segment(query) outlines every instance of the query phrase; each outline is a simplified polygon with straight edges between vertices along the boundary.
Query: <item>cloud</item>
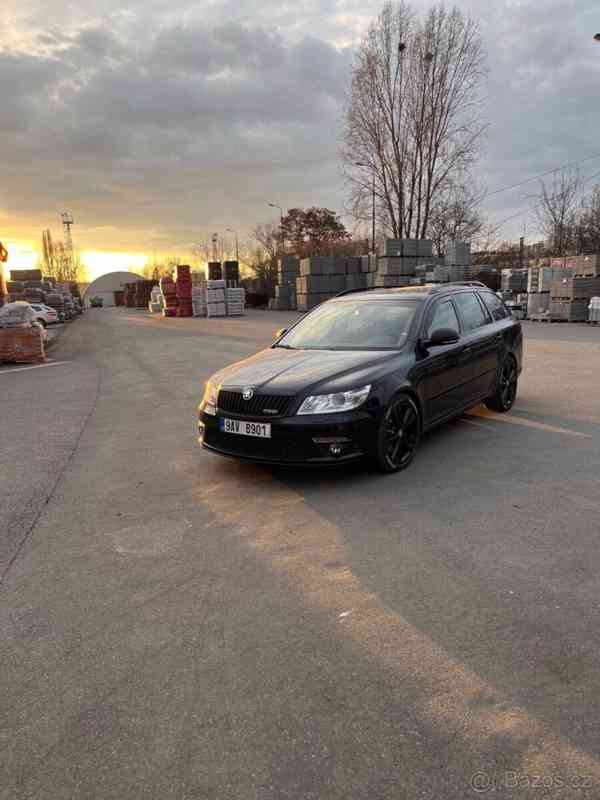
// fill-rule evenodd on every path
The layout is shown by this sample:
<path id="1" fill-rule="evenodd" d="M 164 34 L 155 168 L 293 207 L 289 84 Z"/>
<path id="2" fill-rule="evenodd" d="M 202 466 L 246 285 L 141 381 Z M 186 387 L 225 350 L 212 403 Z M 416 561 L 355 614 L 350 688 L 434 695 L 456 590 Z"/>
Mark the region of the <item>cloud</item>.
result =
<path id="1" fill-rule="evenodd" d="M 119 240 L 105 243 L 94 240 L 100 230 L 116 231 L 126 246 L 151 247 L 150 238 L 171 249 L 193 242 L 210 230 L 233 226 L 246 230 L 269 217 L 268 199 L 287 207 L 320 203 L 341 211 L 345 203 L 337 156 L 345 94 L 355 47 L 363 30 L 381 6 L 372 0 L 279 0 L 171 0 L 130 0 L 125 7 L 113 0 L 81 0 L 75 9 L 68 0 L 53 0 L 52 26 L 48 26 L 45 0 L 4 0 L 9 3 L 3 29 L 4 50 L 0 50 L 0 90 L 3 102 L 0 124 L 0 154 L 4 175 L 0 195 L 0 218 L 21 229 L 26 218 L 33 236 L 40 227 L 57 222 L 57 212 L 68 206 L 77 217 L 79 241 L 87 247 L 120 247 Z M 490 190 L 595 152 L 600 112 L 596 99 L 600 73 L 600 48 L 590 37 L 600 26 L 596 0 L 580 0 L 575 14 L 571 0 L 505 0 L 492 5 L 482 0 L 461 0 L 460 7 L 479 18 L 490 61 L 485 105 L 491 128 L 480 170 Z M 527 206 L 536 184 L 490 198 L 486 207 L 496 219 Z M 600 159 L 585 166 L 586 175 L 600 169 Z M 415 2 L 417 10 L 430 4 Z"/>

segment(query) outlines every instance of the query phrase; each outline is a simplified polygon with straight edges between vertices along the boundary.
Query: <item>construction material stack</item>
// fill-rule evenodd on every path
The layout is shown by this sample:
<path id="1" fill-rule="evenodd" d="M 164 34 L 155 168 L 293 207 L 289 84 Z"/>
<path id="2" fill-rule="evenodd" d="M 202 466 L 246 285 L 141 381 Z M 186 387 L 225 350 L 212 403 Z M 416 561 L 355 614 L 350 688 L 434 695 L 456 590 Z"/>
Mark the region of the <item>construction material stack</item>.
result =
<path id="1" fill-rule="evenodd" d="M 550 302 L 550 293 L 553 276 L 553 269 L 549 266 L 533 268 L 528 269 L 527 292 L 527 316 L 531 318 L 542 318 L 548 313 Z"/>
<path id="2" fill-rule="evenodd" d="M 592 297 L 589 304 L 588 309 L 588 322 L 592 324 L 600 324 L 600 296 L 596 297 Z"/>
<path id="3" fill-rule="evenodd" d="M 313 256 L 300 260 L 300 276 L 296 280 L 296 291 L 297 311 L 307 312 L 326 300 L 331 298 L 345 290 L 346 286 L 346 263 L 344 258 L 337 258 L 333 256 Z"/>
<path id="4" fill-rule="evenodd" d="M 219 280 L 207 280 L 206 298 L 207 318 L 222 317 L 227 315 L 225 291 L 226 287 L 226 283 L 224 279 Z"/>
<path id="5" fill-rule="evenodd" d="M 557 321 L 584 322 L 588 320 L 589 308 L 591 298 L 600 295 L 600 277 L 574 276 L 559 277 L 552 280 L 549 314 L 551 319 Z"/>
<path id="6" fill-rule="evenodd" d="M 226 288 L 235 288 L 239 287 L 239 263 L 237 260 L 223 261 L 222 272 L 222 277 L 226 282 Z"/>
<path id="7" fill-rule="evenodd" d="M 207 317 L 207 288 L 200 286 L 192 286 L 192 312 L 194 317 Z"/>
<path id="8" fill-rule="evenodd" d="M 44 331 L 35 319 L 35 315 L 31 307 L 20 302 L 6 303 L 0 309 L 0 363 L 6 362 L 13 363 L 38 363 L 45 361 L 44 344 Z"/>
<path id="9" fill-rule="evenodd" d="M 177 317 L 190 317 L 193 315 L 191 270 L 189 265 L 177 265 L 175 272 L 177 303 Z"/>
<path id="10" fill-rule="evenodd" d="M 151 293 L 155 283 L 151 280 L 140 280 L 135 285 L 135 304 L 137 309 L 147 309 L 151 301 Z"/>
<path id="11" fill-rule="evenodd" d="M 275 296 L 269 301 L 269 308 L 277 310 L 294 310 L 297 308 L 296 285 L 297 278 L 300 276 L 300 260 L 295 256 L 287 255 L 278 259 L 277 264 L 277 284 L 275 287 Z"/>
<path id="12" fill-rule="evenodd" d="M 160 313 L 162 310 L 161 297 L 160 288 L 158 285 L 154 285 L 151 290 L 149 304 L 148 308 L 151 313 Z"/>
<path id="13" fill-rule="evenodd" d="M 226 310 L 227 316 L 240 316 L 245 314 L 245 289 L 241 287 L 226 287 L 225 293 L 226 297 Z"/>
<path id="14" fill-rule="evenodd" d="M 221 280 L 223 276 L 222 275 L 222 268 L 220 262 L 208 262 L 207 274 L 208 280 Z"/>
<path id="15" fill-rule="evenodd" d="M 499 268 L 493 265 L 482 264 L 476 267 L 476 273 L 474 277 L 486 286 L 496 292 L 501 289 L 501 274 Z"/>
<path id="16" fill-rule="evenodd" d="M 448 278 L 449 282 L 459 282 L 468 280 L 472 277 L 471 256 L 471 247 L 470 243 L 459 241 L 453 241 L 448 244 L 447 251 L 445 257 L 445 265 L 448 270 Z"/>
<path id="17" fill-rule="evenodd" d="M 432 264 L 434 260 L 431 240 L 403 239 L 386 239 L 383 248 L 383 254 L 379 257 L 376 274 L 369 278 L 368 285 L 372 287 L 401 287 L 424 282 L 426 270 L 421 270 L 421 275 L 417 276 L 417 266 Z"/>
<path id="18" fill-rule="evenodd" d="M 162 299 L 162 304 L 163 306 L 162 313 L 164 317 L 175 317 L 177 313 L 177 290 L 174 282 L 171 276 L 165 276 L 160 279 L 159 283 Z"/>

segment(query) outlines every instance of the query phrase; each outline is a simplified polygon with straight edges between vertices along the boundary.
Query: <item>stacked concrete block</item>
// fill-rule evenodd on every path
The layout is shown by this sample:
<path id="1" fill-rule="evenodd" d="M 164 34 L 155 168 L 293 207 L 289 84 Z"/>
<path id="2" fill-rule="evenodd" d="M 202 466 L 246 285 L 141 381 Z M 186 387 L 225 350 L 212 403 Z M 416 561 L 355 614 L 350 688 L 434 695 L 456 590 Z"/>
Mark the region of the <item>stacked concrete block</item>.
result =
<path id="1" fill-rule="evenodd" d="M 355 291 L 367 288 L 367 274 L 360 273 L 356 274 L 347 274 L 345 277 L 345 290 L 351 290 Z"/>
<path id="2" fill-rule="evenodd" d="M 296 291 L 295 286 L 296 280 L 300 274 L 300 261 L 296 256 L 290 255 L 286 255 L 277 260 L 277 285 L 275 288 L 275 297 L 270 300 L 268 307 L 277 310 L 296 310 Z"/>
<path id="3" fill-rule="evenodd" d="M 447 266 L 471 266 L 471 247 L 470 243 L 458 241 L 449 242 L 445 258 L 445 262 Z"/>
<path id="4" fill-rule="evenodd" d="M 444 265 L 439 265 L 434 268 L 433 273 L 434 277 L 434 281 L 438 283 L 447 283 L 450 279 L 450 268 Z"/>
<path id="5" fill-rule="evenodd" d="M 508 291 L 516 293 L 521 292 L 526 292 L 528 283 L 528 269 L 502 269 L 501 287 L 502 291 Z"/>
<path id="6" fill-rule="evenodd" d="M 550 292 L 535 292 L 533 293 L 529 293 L 527 297 L 527 315 L 530 317 L 544 315 L 548 312 L 550 303 Z"/>
<path id="7" fill-rule="evenodd" d="M 588 322 L 596 324 L 600 324 L 600 297 L 592 297 L 588 306 Z"/>
<path id="8" fill-rule="evenodd" d="M 225 294 L 226 282 L 222 278 L 221 280 L 208 280 L 206 293 L 207 303 L 207 317 L 209 318 L 226 316 L 226 309 Z"/>
<path id="9" fill-rule="evenodd" d="M 192 309 L 194 317 L 207 317 L 207 288 L 200 286 L 192 286 Z"/>
<path id="10" fill-rule="evenodd" d="M 333 274 L 338 271 L 335 268 L 335 257 L 331 256 L 314 256 L 300 260 L 300 275 L 304 277 L 308 276 Z M 343 273 L 345 273 L 345 269 L 344 267 Z"/>
<path id="11" fill-rule="evenodd" d="M 295 285 L 285 284 L 275 286 L 274 308 L 278 310 L 294 310 L 296 306 L 296 292 Z"/>
<path id="12" fill-rule="evenodd" d="M 373 273 L 377 273 L 378 262 L 378 258 L 376 254 L 371 254 L 367 255 L 364 255 L 360 257 L 361 272 L 365 274 Z"/>
<path id="13" fill-rule="evenodd" d="M 227 287 L 225 291 L 227 316 L 237 316 L 244 315 L 245 311 L 245 290 L 241 287 Z"/>
<path id="14" fill-rule="evenodd" d="M 385 275 L 408 276 L 414 276 L 417 264 L 417 258 L 413 256 L 395 257 L 397 256 L 384 256 L 379 259 L 378 266 L 378 275 Z"/>
<path id="15" fill-rule="evenodd" d="M 384 243 L 382 255 L 390 257 L 413 257 L 421 259 L 431 257 L 433 244 L 431 240 L 423 239 L 386 239 Z"/>
<path id="16" fill-rule="evenodd" d="M 447 267 L 449 279 L 450 282 L 460 282 L 470 280 L 472 273 L 472 268 L 468 265 L 452 265 Z"/>
<path id="17" fill-rule="evenodd" d="M 574 258 L 575 264 L 575 274 L 579 276 L 586 276 L 595 277 L 600 276 L 600 255 L 596 254 L 591 255 L 581 255 Z"/>

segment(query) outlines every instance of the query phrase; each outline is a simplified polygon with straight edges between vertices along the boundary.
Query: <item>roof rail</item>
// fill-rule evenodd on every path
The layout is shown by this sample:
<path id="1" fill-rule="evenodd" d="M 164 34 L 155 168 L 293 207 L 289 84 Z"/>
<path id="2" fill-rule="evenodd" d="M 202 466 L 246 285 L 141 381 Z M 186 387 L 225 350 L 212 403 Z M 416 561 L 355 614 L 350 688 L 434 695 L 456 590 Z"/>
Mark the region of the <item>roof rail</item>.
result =
<path id="1" fill-rule="evenodd" d="M 367 291 L 374 290 L 382 287 L 363 287 L 365 288 L 360 288 L 348 289 L 338 293 L 331 299 L 333 299 L 354 293 L 366 292 Z"/>

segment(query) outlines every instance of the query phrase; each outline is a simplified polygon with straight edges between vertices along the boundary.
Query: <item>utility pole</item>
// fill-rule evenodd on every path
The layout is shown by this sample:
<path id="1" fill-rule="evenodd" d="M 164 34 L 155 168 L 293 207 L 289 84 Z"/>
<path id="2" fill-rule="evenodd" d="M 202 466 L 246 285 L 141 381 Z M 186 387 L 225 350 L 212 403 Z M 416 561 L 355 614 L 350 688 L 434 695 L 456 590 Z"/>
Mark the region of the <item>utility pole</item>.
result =
<path id="1" fill-rule="evenodd" d="M 72 258 L 73 252 L 73 245 L 71 232 L 71 228 L 74 223 L 74 217 L 68 212 L 64 212 L 61 214 L 61 218 L 63 225 L 64 237 L 64 243 L 65 249 Z"/>
<path id="2" fill-rule="evenodd" d="M 212 259 L 214 263 L 220 260 L 218 257 L 218 233 L 213 233 L 212 238 Z"/>

